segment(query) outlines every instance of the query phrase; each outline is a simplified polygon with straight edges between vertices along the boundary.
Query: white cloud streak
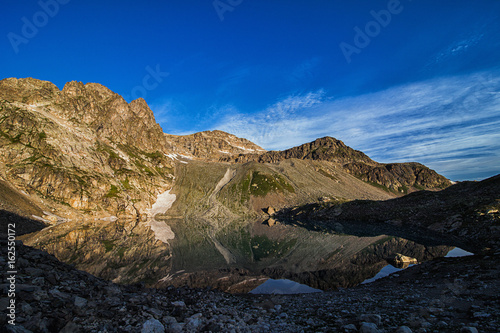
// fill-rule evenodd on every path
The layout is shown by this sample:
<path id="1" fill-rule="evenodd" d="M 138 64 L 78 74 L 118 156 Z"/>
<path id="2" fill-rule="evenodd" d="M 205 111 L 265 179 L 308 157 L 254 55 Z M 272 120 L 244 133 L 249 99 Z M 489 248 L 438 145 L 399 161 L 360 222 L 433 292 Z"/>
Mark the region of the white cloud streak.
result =
<path id="1" fill-rule="evenodd" d="M 234 109 L 223 117 L 214 127 L 251 140 L 267 149 L 286 149 L 328 135 L 342 140 L 351 147 L 361 150 L 379 162 L 417 161 L 425 164 L 454 180 L 477 179 L 500 173 L 500 87 L 500 72 L 482 72 L 467 75 L 441 78 L 408 84 L 369 94 L 334 100 L 328 98 L 323 91 L 311 92 L 304 95 L 287 97 L 262 111 L 251 115 L 243 114 Z"/>

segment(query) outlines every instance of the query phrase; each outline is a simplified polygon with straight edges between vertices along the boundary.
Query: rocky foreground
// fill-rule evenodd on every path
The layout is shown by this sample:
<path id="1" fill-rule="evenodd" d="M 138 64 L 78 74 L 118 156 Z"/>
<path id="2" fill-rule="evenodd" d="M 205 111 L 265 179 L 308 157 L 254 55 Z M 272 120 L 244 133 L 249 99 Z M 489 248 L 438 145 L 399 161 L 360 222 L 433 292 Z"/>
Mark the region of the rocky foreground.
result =
<path id="1" fill-rule="evenodd" d="M 145 288 L 140 285 L 122 286 L 100 279 L 60 262 L 50 254 L 23 245 L 16 240 L 17 261 L 15 326 L 8 325 L 9 316 L 1 316 L 1 324 L 7 332 L 368 332 L 497 332 L 500 328 L 500 285 L 499 252 L 489 255 L 455 258 L 443 258 L 415 266 L 386 278 L 350 289 L 305 295 L 233 295 L 211 290 L 177 289 L 173 288 L 158 290 Z M 9 301 L 8 294 L 9 285 L 3 283 L 0 301 L 4 314 Z M 6 268 L 6 257 L 7 243 L 3 236 L 0 246 L 2 250 L 1 265 Z"/>

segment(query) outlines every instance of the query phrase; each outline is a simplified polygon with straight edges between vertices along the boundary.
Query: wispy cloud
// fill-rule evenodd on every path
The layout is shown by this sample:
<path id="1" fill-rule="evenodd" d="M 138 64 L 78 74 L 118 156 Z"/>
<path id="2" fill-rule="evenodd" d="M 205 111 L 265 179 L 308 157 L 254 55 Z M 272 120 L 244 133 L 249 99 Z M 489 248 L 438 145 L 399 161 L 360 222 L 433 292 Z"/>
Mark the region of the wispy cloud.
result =
<path id="1" fill-rule="evenodd" d="M 251 140 L 267 149 L 285 149 L 327 135 L 336 137 L 352 147 L 363 151 L 376 160 L 383 162 L 408 161 L 419 161 L 455 180 L 467 179 L 474 174 L 492 175 L 500 171 L 500 72 L 482 72 L 467 75 L 441 78 L 399 86 L 381 92 L 334 100 L 328 98 L 322 90 L 298 96 L 290 96 L 255 114 L 246 115 L 233 110 L 224 116 L 214 127 Z"/>
<path id="2" fill-rule="evenodd" d="M 304 125 L 302 121 L 304 117 L 303 112 L 314 107 L 322 104 L 325 94 L 322 90 L 301 95 L 291 95 L 269 106 L 263 111 L 250 115 L 240 113 L 235 108 L 231 108 L 231 112 L 223 116 L 220 121 L 213 126 L 214 129 L 220 129 L 246 138 L 252 141 L 264 144 L 270 149 L 280 148 L 284 146 L 285 141 L 287 145 L 300 144 L 302 136 L 298 136 L 297 140 L 293 139 L 294 134 L 303 129 Z"/>

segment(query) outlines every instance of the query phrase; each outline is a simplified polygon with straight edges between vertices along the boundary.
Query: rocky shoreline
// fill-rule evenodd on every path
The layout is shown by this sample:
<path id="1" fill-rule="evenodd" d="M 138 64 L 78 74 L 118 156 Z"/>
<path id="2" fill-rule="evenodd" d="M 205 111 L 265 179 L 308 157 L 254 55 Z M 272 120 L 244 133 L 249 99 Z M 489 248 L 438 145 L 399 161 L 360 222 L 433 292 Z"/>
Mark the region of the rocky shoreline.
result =
<path id="1" fill-rule="evenodd" d="M 100 279 L 59 261 L 48 253 L 26 246 L 16 240 L 17 261 L 16 292 L 16 326 L 7 324 L 8 317 L 2 316 L 1 323 L 7 332 L 233 332 L 497 332 L 500 327 L 500 315 L 499 252 L 485 255 L 457 258 L 441 258 L 415 266 L 372 283 L 338 291 L 298 295 L 233 295 L 210 289 L 203 290 L 182 288 L 148 289 L 140 285 L 122 286 Z M 4 314 L 9 300 L 7 294 L 8 284 L 1 284 L 2 296 L 0 300 Z M 1 264 L 6 267 L 7 238 L 3 237 L 0 246 L 2 251 Z"/>

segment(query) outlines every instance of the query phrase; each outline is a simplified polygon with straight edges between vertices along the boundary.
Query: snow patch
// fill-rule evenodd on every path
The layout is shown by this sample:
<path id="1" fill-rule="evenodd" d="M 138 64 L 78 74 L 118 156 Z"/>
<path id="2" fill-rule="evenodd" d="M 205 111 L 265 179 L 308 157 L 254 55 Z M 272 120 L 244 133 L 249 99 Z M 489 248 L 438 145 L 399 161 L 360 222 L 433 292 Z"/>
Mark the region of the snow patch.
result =
<path id="1" fill-rule="evenodd" d="M 256 149 L 252 149 L 238 146 L 233 146 L 236 148 L 243 150 L 250 151 L 254 152 L 255 150 Z"/>
<path id="2" fill-rule="evenodd" d="M 174 194 L 170 194 L 170 190 L 167 190 L 158 196 L 156 201 L 149 210 L 148 212 L 149 216 L 153 217 L 153 218 L 158 214 L 164 214 L 167 210 L 171 208 L 176 199 L 176 195 Z"/>
<path id="3" fill-rule="evenodd" d="M 175 235 L 170 226 L 166 224 L 167 223 L 161 221 L 157 221 L 153 219 L 149 222 L 149 226 L 151 229 L 155 234 L 155 240 L 159 240 L 165 243 L 168 243 L 168 241 L 174 239 Z"/>
<path id="4" fill-rule="evenodd" d="M 148 214 L 152 219 L 148 224 L 151 229 L 155 234 L 155 239 L 163 242 L 168 244 L 168 240 L 174 239 L 175 235 L 170 226 L 165 223 L 166 222 L 156 220 L 155 217 L 158 214 L 164 214 L 167 210 L 171 208 L 176 199 L 176 194 L 170 194 L 170 190 L 168 190 L 158 196 L 156 201 L 148 212 Z"/>
<path id="5" fill-rule="evenodd" d="M 171 153 L 169 154 L 163 154 L 166 156 L 172 159 L 173 160 L 177 160 L 177 155 L 175 154 L 171 154 Z"/>
<path id="6" fill-rule="evenodd" d="M 179 156 L 186 159 L 191 160 L 192 160 L 192 158 L 188 156 L 180 154 L 176 154 Z"/>
<path id="7" fill-rule="evenodd" d="M 114 222 L 118 220 L 119 219 L 115 216 L 108 216 L 110 217 L 98 218 L 93 219 L 96 220 L 110 222 Z"/>
<path id="8" fill-rule="evenodd" d="M 166 156 L 170 158 L 175 161 L 179 161 L 181 163 L 187 164 L 188 162 L 180 160 L 179 158 L 183 158 L 188 160 L 192 160 L 192 158 L 188 156 L 183 155 L 175 153 L 171 153 L 167 154 L 163 154 Z"/>
<path id="9" fill-rule="evenodd" d="M 32 218 L 36 220 L 41 221 L 45 223 L 49 223 L 49 224 L 53 222 L 49 220 L 36 215 L 32 215 Z"/>

